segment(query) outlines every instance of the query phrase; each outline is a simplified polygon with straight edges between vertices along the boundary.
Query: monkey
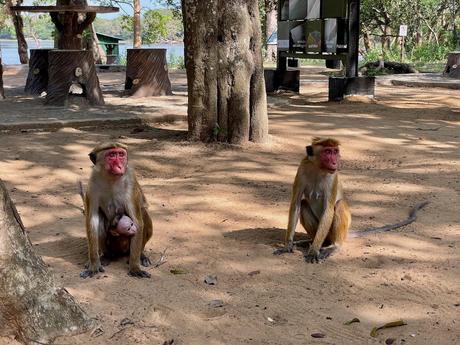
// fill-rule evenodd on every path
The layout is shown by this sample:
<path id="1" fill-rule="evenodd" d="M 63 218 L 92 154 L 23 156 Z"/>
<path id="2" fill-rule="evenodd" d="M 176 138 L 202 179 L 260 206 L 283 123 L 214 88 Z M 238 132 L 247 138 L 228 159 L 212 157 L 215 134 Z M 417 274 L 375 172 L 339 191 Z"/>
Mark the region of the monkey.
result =
<path id="1" fill-rule="evenodd" d="M 88 155 L 94 165 L 89 180 L 86 193 L 80 183 L 80 192 L 84 200 L 84 209 L 87 237 L 89 262 L 79 276 L 83 278 L 91 277 L 100 272 L 104 272 L 103 264 L 106 265 L 114 256 L 129 255 L 129 275 L 141 278 L 150 278 L 151 274 L 140 269 L 140 265 L 147 267 L 151 265 L 151 260 L 144 254 L 144 247 L 151 237 L 153 231 L 152 221 L 147 211 L 148 205 L 144 194 L 138 182 L 133 169 L 128 165 L 128 150 L 126 145 L 118 142 L 106 142 L 96 146 Z"/>
<path id="2" fill-rule="evenodd" d="M 285 246 L 274 251 L 275 256 L 285 253 L 292 253 L 294 245 L 304 241 L 311 243 L 305 255 L 305 262 L 317 263 L 327 258 L 340 248 L 347 238 L 351 222 L 351 211 L 345 198 L 342 185 L 339 179 L 338 170 L 340 162 L 340 142 L 335 139 L 314 137 L 310 146 L 305 147 L 307 155 L 300 163 L 293 185 L 289 214 L 288 226 L 285 236 Z M 411 211 L 408 219 L 398 223 L 351 233 L 350 237 L 361 237 L 367 234 L 392 230 L 415 221 L 417 211 L 425 206 L 429 202 L 423 202 L 416 205 Z M 299 217 L 301 223 L 311 240 L 294 242 L 294 236 Z"/>
<path id="3" fill-rule="evenodd" d="M 332 138 L 321 138 L 315 137 L 307 148 L 307 156 L 300 162 L 294 182 L 289 212 L 289 219 L 285 239 L 285 247 L 277 250 L 274 254 L 280 254 L 293 251 L 295 229 L 299 220 L 307 233 L 313 240 L 305 256 L 307 262 L 318 262 L 328 257 L 342 245 L 346 238 L 351 222 L 351 213 L 347 202 L 344 197 L 342 188 L 337 171 L 339 166 L 340 158 L 339 141 Z"/>

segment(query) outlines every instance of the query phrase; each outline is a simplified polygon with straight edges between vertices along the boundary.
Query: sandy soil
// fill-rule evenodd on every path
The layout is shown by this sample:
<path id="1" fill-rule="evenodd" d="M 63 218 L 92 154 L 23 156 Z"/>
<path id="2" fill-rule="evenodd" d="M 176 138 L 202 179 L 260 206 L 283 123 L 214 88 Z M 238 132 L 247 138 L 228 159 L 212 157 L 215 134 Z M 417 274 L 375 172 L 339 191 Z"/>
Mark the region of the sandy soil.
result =
<path id="1" fill-rule="evenodd" d="M 96 321 L 102 331 L 58 339 L 56 344 L 160 344 L 172 338 L 176 344 L 382 344 L 394 337 L 394 344 L 458 344 L 460 337 L 460 269 L 459 264 L 460 222 L 460 95 L 455 90 L 377 86 L 375 102 L 357 100 L 334 104 L 326 102 L 327 91 L 324 77 L 306 69 L 301 95 L 286 94 L 269 97 L 271 144 L 263 146 L 232 147 L 225 145 L 186 142 L 186 122 L 145 126 L 141 132 L 130 127 L 87 129 L 68 128 L 47 132 L 2 133 L 0 137 L 0 177 L 6 182 L 36 249 L 53 271 L 58 285 L 65 287 Z M 114 262 L 96 278 L 83 280 L 78 276 L 86 260 L 84 220 L 75 184 L 80 177 L 86 183 L 91 167 L 87 155 L 96 141 L 117 137 L 130 146 L 140 182 L 150 203 L 150 212 L 154 220 L 154 234 L 146 251 L 155 262 L 166 249 L 167 264 L 148 269 L 153 278 L 141 280 L 128 277 L 126 259 Z M 271 253 L 281 242 L 287 221 L 291 184 L 307 143 L 315 135 L 333 135 L 343 141 L 341 175 L 353 213 L 353 232 L 404 219 L 412 206 L 423 200 L 431 201 L 414 223 L 393 232 L 349 240 L 343 251 L 321 264 L 304 263 L 301 249 L 290 255 L 275 257 Z M 402 318 L 408 325 L 380 331 L 375 339 L 369 335 L 372 327 Z M 206 275 L 217 275 L 217 286 L 205 285 Z M 214 299 L 223 299 L 224 307 L 212 308 L 207 304 Z M 360 322 L 344 326 L 352 318 L 359 318 Z M 172 269 L 182 269 L 185 274 L 173 275 Z M 323 333 L 325 338 L 312 338 L 313 333 Z M 143 105 L 155 107 L 156 98 Z M 297 238 L 305 238 L 299 225 Z M 14 344 L 14 340 L 3 338 L 3 343 Z M 178 111 L 186 114 L 184 104 Z M 174 83 L 176 89 L 184 86 Z"/>

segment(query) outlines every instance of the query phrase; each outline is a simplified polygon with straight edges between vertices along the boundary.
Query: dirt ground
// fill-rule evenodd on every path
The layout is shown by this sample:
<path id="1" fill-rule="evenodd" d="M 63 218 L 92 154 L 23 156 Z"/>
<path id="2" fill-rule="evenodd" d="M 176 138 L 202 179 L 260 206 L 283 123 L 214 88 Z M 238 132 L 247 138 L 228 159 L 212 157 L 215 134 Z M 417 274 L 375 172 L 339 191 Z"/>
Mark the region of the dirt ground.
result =
<path id="1" fill-rule="evenodd" d="M 460 94 L 458 90 L 412 88 L 377 85 L 375 102 L 359 99 L 338 103 L 328 103 L 326 78 L 312 68 L 303 72 L 301 95 L 284 94 L 268 97 L 271 141 L 269 145 L 238 147 L 225 145 L 192 143 L 186 140 L 186 121 L 138 127 L 61 128 L 55 131 L 4 132 L 0 136 L 0 178 L 6 182 L 37 252 L 53 270 L 57 284 L 66 288 L 95 320 L 101 331 L 56 339 L 56 344 L 162 344 L 171 339 L 175 344 L 384 344 L 395 338 L 394 344 L 458 344 L 460 337 L 460 207 Z M 152 279 L 137 279 L 128 277 L 126 259 L 115 261 L 99 277 L 85 280 L 80 278 L 87 254 L 82 203 L 76 191 L 76 180 L 87 181 L 92 166 L 87 155 L 95 143 L 108 138 L 118 138 L 129 146 L 138 177 L 150 204 L 150 213 L 154 221 L 154 235 L 146 247 L 148 255 L 156 262 L 165 250 L 167 262 L 157 268 L 149 268 Z M 331 135 L 341 139 L 343 164 L 340 172 L 353 213 L 352 232 L 405 219 L 411 207 L 424 199 L 431 203 L 419 213 L 415 223 L 392 232 L 349 240 L 342 251 L 321 264 L 304 263 L 302 248 L 289 255 L 273 256 L 272 252 L 281 243 L 286 225 L 291 185 L 306 144 L 316 135 Z M 178 115 L 186 115 L 186 97 L 183 80 L 172 73 Z M 35 100 L 20 96 L 19 88 L 6 90 L 15 96 L 15 102 L 0 103 L 3 116 Z M 376 337 L 369 336 L 372 327 L 401 319 L 408 325 L 379 331 Z M 142 100 L 143 111 L 158 111 L 158 97 Z M 139 101 L 124 98 L 125 111 L 136 111 Z M 206 275 L 217 275 L 217 285 L 211 286 L 204 283 Z M 223 300 L 223 307 L 213 308 L 208 304 L 215 299 Z M 14 84 L 14 76 L 5 75 L 5 86 Z M 29 108 L 32 113 L 47 112 L 38 105 Z M 107 106 L 115 108 L 116 97 L 111 97 Z M 297 238 L 306 237 L 299 224 Z M 2 338 L 0 343 L 15 344 L 12 339 Z M 360 322 L 344 325 L 356 317 Z M 323 338 L 311 337 L 316 333 L 324 334 Z M 185 274 L 171 274 L 175 268 Z"/>

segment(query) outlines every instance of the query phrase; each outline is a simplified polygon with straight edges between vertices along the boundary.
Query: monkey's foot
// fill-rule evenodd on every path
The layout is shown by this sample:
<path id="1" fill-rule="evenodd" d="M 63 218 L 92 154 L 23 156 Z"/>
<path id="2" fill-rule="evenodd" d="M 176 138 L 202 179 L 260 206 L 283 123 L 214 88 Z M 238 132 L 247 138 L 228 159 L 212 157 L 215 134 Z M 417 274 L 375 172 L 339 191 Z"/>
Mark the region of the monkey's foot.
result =
<path id="1" fill-rule="evenodd" d="M 102 255 L 100 259 L 101 261 L 101 265 L 104 266 L 108 266 L 111 262 L 111 261 L 110 257 L 108 257 L 104 255 L 103 256 Z"/>
<path id="2" fill-rule="evenodd" d="M 337 250 L 337 247 L 334 245 L 330 245 L 332 246 L 320 248 L 320 250 L 318 251 L 311 248 L 307 252 L 304 257 L 306 262 L 314 263 L 318 263 L 324 260 Z"/>
<path id="3" fill-rule="evenodd" d="M 284 247 L 276 249 L 273 253 L 273 255 L 281 255 L 287 253 L 293 253 L 293 246 L 289 246 L 289 245 Z"/>
<path id="4" fill-rule="evenodd" d="M 100 266 L 93 269 L 88 268 L 80 273 L 80 277 L 84 279 L 88 278 L 89 276 L 90 278 L 92 277 L 98 273 L 101 272 L 105 272 L 104 268 L 101 266 Z"/>
<path id="5" fill-rule="evenodd" d="M 321 256 L 320 251 L 313 249 L 310 246 L 310 248 L 304 257 L 305 261 L 311 263 L 319 263 L 321 259 L 322 260 Z"/>
<path id="6" fill-rule="evenodd" d="M 128 273 L 128 275 L 133 277 L 140 278 L 150 278 L 151 276 L 151 274 L 145 271 L 140 270 L 136 271 L 130 270 Z"/>
<path id="7" fill-rule="evenodd" d="M 142 253 L 140 258 L 141 264 L 144 267 L 148 267 L 152 265 L 152 263 L 150 259 L 143 253 Z"/>

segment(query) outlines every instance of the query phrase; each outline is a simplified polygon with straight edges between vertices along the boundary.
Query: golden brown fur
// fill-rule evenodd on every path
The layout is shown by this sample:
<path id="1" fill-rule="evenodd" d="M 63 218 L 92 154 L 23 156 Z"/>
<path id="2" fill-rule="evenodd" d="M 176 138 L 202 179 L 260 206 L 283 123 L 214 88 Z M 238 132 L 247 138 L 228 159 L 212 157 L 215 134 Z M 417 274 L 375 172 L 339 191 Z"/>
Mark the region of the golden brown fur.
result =
<path id="1" fill-rule="evenodd" d="M 151 262 L 143 253 L 145 245 L 152 235 L 152 222 L 147 210 L 147 203 L 145 197 L 133 171 L 126 162 L 126 169 L 124 175 L 114 177 L 105 171 L 103 158 L 105 151 L 111 148 L 122 148 L 127 149 L 125 145 L 115 142 L 109 142 L 98 145 L 90 154 L 90 158 L 95 163 L 84 198 L 89 261 L 87 269 L 80 274 L 85 278 L 104 271 L 101 262 L 101 255 L 105 258 L 110 258 L 114 256 L 129 254 L 129 274 L 138 277 L 147 277 L 151 276 L 140 268 L 141 261 L 144 266 L 148 266 Z M 115 237 L 110 235 L 109 228 L 115 218 L 120 214 L 124 214 L 131 218 L 136 225 L 138 230 L 132 237 L 121 236 Z"/>
<path id="2" fill-rule="evenodd" d="M 289 218 L 285 241 L 285 247 L 276 251 L 275 254 L 280 254 L 284 252 L 292 252 L 294 243 L 294 236 L 296 227 L 300 219 L 302 225 L 312 240 L 310 247 L 305 257 L 308 262 L 316 262 L 327 257 L 346 240 L 351 221 L 351 214 L 347 203 L 344 198 L 342 186 L 339 180 L 339 175 L 337 171 L 331 172 L 322 168 L 318 157 L 323 147 L 337 147 L 340 143 L 332 138 L 314 138 L 312 142 L 314 155 L 305 157 L 300 164 L 294 181 L 289 212 Z M 324 248 L 323 244 L 328 244 Z"/>

